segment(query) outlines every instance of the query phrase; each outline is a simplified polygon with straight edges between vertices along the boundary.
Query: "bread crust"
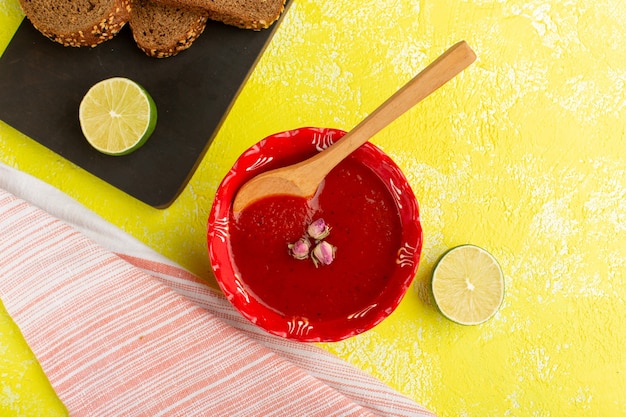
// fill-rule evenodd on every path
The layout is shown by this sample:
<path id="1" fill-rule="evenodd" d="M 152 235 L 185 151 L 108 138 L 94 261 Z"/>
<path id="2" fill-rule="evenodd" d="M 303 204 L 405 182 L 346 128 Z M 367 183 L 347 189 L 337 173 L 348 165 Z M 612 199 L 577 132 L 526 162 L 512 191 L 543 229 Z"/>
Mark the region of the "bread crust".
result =
<path id="1" fill-rule="evenodd" d="M 106 12 L 90 21 L 86 21 L 72 30 L 51 24 L 47 21 L 53 11 L 48 6 L 46 1 L 28 0 L 20 0 L 20 4 L 26 16 L 35 28 L 51 40 L 66 46 L 78 47 L 85 46 L 94 47 L 114 37 L 130 19 L 131 5 L 129 0 L 101 0 L 111 5 Z M 84 15 L 60 16 L 63 18 L 75 20 L 85 16 Z"/>
<path id="2" fill-rule="evenodd" d="M 197 7 L 205 9 L 209 14 L 209 18 L 230 25 L 244 29 L 259 30 L 269 28 L 280 16 L 284 10 L 285 4 L 285 0 L 245 0 L 241 1 L 223 0 L 153 0 L 157 3 L 166 4 L 173 6 L 186 7 Z"/>

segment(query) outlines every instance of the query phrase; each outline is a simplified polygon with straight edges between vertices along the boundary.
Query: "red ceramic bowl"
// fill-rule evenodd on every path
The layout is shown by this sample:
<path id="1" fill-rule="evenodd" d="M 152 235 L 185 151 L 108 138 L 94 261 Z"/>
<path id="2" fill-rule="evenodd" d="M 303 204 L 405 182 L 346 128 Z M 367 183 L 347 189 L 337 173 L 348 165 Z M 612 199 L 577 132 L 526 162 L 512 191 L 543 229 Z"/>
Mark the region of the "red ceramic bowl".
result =
<path id="1" fill-rule="evenodd" d="M 249 320 L 274 335 L 306 342 L 337 341 L 365 332 L 378 324 L 392 313 L 401 301 L 413 279 L 419 262 L 423 238 L 417 201 L 403 173 L 389 157 L 373 144 L 367 143 L 358 149 L 350 156 L 376 175 L 382 182 L 396 208 L 395 212 L 399 222 L 397 247 L 391 248 L 394 259 L 390 260 L 384 282 L 372 297 L 372 291 L 362 299 L 356 298 L 343 314 L 332 316 L 301 314 L 297 311 L 283 312 L 281 307 L 258 297 L 249 287 L 233 260 L 231 241 L 232 202 L 237 191 L 242 184 L 261 172 L 303 160 L 324 149 L 342 137 L 346 133 L 339 130 L 323 128 L 302 128 L 269 136 L 250 148 L 241 155 L 218 188 L 208 222 L 208 249 L 212 267 L 217 281 L 228 300 Z M 330 285 L 326 288 L 317 288 L 319 293 L 332 293 L 334 285 Z M 341 233 L 341 225 L 335 225 L 331 233 Z M 356 261 L 365 264 L 371 260 L 364 258 Z M 342 254 L 342 247 L 337 248 L 337 258 Z M 279 288 L 266 288 L 271 291 L 283 290 Z M 341 276 L 334 281 L 342 281 Z"/>

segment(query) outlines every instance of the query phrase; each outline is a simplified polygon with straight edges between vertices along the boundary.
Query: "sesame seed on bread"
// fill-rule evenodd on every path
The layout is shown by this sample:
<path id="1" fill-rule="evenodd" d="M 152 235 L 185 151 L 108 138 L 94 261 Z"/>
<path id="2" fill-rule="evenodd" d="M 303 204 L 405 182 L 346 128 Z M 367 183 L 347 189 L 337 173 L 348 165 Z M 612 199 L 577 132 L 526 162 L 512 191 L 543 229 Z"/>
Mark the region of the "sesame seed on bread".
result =
<path id="1" fill-rule="evenodd" d="M 19 0 L 23 11 L 36 29 L 52 40 L 66 46 L 95 46 L 115 36 L 130 19 L 130 0 L 82 0 L 66 1 L 44 0 Z"/>
<path id="2" fill-rule="evenodd" d="M 210 19 L 222 22 L 226 24 L 246 29 L 259 30 L 270 27 L 279 17 L 284 10 L 285 0 L 153 0 L 159 3 L 182 6 L 203 8 L 208 11 Z"/>
<path id="3" fill-rule="evenodd" d="M 148 55 L 153 57 L 162 58 L 173 56 L 186 49 L 197 39 L 204 30 L 208 19 L 208 12 L 204 9 L 165 5 L 156 3 L 150 0 L 132 0 L 130 26 L 136 45 Z"/>

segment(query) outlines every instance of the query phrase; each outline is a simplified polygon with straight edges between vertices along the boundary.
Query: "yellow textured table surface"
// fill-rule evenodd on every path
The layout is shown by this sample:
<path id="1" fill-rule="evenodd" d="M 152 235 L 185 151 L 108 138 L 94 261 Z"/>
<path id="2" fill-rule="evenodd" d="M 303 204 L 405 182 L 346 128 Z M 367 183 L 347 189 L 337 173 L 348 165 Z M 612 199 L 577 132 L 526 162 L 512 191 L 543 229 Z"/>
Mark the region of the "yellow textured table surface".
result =
<path id="1" fill-rule="evenodd" d="M 551 2 L 543 0 L 331 1 L 295 0 L 193 178 L 175 203 L 164 211 L 147 207 L 88 174 L 0 122 L 0 160 L 51 183 L 155 249 L 211 281 L 205 243 L 206 221 L 217 185 L 241 151 L 268 134 L 302 126 L 323 126 L 350 129 L 445 49 L 464 38 L 478 54 L 478 60 L 471 67 L 373 139 L 402 167 L 419 200 L 425 236 L 423 257 L 413 286 L 395 313 L 375 329 L 344 342 L 323 344 L 324 348 L 372 374 L 442 416 L 626 416 L 626 150 L 626 4 L 617 0 Z M 437 312 L 428 289 L 433 264 L 446 249 L 465 242 L 483 246 L 499 260 L 505 275 L 506 295 L 498 315 L 480 326 L 466 327 L 450 323 Z M 0 51 L 4 49 L 22 18 L 17 0 L 0 0 Z"/>

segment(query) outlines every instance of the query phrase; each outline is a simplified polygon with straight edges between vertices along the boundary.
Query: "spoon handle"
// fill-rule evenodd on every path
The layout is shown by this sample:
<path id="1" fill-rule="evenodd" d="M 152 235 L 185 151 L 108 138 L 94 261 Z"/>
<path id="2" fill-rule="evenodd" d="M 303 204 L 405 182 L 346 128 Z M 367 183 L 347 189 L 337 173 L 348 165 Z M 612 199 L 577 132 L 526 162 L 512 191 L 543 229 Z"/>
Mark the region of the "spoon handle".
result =
<path id="1" fill-rule="evenodd" d="M 461 41 L 450 48 L 428 66 L 374 111 L 351 131 L 325 150 L 308 159 L 296 164 L 261 173 L 244 184 L 238 192 L 233 202 L 233 212 L 238 213 L 251 202 L 270 195 L 285 194 L 306 197 L 313 196 L 324 178 L 336 165 L 393 121 L 455 76 L 472 63 L 477 58 L 466 42 Z"/>
<path id="2" fill-rule="evenodd" d="M 461 41 L 451 47 L 400 89 L 360 123 L 337 142 L 322 152 L 309 159 L 307 166 L 308 176 L 314 171 L 317 183 L 348 155 L 365 143 L 381 130 L 458 74 L 476 60 L 476 55 L 465 41 Z"/>

